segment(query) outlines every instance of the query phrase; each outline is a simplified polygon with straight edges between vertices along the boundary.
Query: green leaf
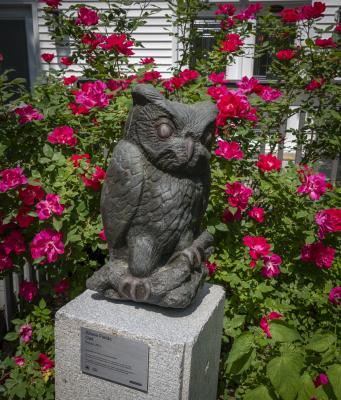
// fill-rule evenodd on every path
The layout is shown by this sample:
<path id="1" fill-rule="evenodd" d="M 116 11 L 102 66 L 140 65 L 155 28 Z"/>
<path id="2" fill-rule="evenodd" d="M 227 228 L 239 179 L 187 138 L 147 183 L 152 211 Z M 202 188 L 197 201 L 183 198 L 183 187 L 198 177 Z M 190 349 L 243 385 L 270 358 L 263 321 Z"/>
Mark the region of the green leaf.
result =
<path id="1" fill-rule="evenodd" d="M 216 230 L 220 231 L 224 231 L 224 232 L 228 231 L 228 229 L 227 225 L 223 223 L 220 223 L 215 226 Z"/>
<path id="2" fill-rule="evenodd" d="M 243 399 L 246 400 L 273 400 L 273 397 L 271 396 L 270 395 L 267 388 L 263 385 L 262 385 L 246 393 Z"/>
<path id="3" fill-rule="evenodd" d="M 253 348 L 253 336 L 251 332 L 245 332 L 236 338 L 231 349 L 227 360 L 226 365 L 227 372 L 231 372 L 235 363 L 239 360 L 243 358 L 246 363 L 251 355 L 250 353 Z M 241 366 L 239 364 L 235 368 L 236 370 L 240 370 Z"/>
<path id="4" fill-rule="evenodd" d="M 43 153 L 46 157 L 51 159 L 53 156 L 54 151 L 53 151 L 52 147 L 47 144 L 46 143 L 43 147 Z"/>
<path id="5" fill-rule="evenodd" d="M 276 342 L 292 342 L 302 339 L 296 330 L 296 329 L 286 326 L 285 323 L 278 321 L 273 321 L 270 323 L 270 327 L 272 336 L 272 340 Z"/>
<path id="6" fill-rule="evenodd" d="M 46 307 L 46 303 L 44 299 L 42 297 L 39 303 L 39 308 L 41 309 L 45 309 Z"/>
<path id="7" fill-rule="evenodd" d="M 10 332 L 5 335 L 4 339 L 8 341 L 14 341 L 18 339 L 19 335 L 17 332 Z"/>
<path id="8" fill-rule="evenodd" d="M 59 219 L 53 218 L 53 226 L 56 231 L 60 231 L 62 227 L 63 223 L 63 221 Z"/>
<path id="9" fill-rule="evenodd" d="M 341 400 L 341 365 L 339 364 L 334 364 L 329 367 L 327 371 L 327 375 L 328 377 L 336 398 L 337 400 Z"/>
<path id="10" fill-rule="evenodd" d="M 310 399 L 313 395 L 315 391 L 315 387 L 312 379 L 308 373 L 304 373 L 301 377 L 301 383 L 298 394 L 297 400 L 310 400 Z"/>
<path id="11" fill-rule="evenodd" d="M 295 400 L 296 397 L 301 384 L 300 381 L 300 371 L 303 364 L 303 360 L 301 356 L 292 354 L 284 355 L 275 358 L 270 361 L 267 366 L 267 375 L 275 389 L 277 393 L 278 393 L 282 400 Z"/>
<path id="12" fill-rule="evenodd" d="M 324 334 L 318 333 L 314 335 L 313 335 L 306 347 L 307 350 L 312 350 L 319 353 L 327 351 L 330 347 L 334 345 L 336 339 L 335 335 L 334 335 L 330 333 Z"/>
<path id="13" fill-rule="evenodd" d="M 14 388 L 14 394 L 20 398 L 24 398 L 26 394 L 26 387 L 27 383 L 25 382 L 21 382 L 17 384 L 16 384 Z"/>

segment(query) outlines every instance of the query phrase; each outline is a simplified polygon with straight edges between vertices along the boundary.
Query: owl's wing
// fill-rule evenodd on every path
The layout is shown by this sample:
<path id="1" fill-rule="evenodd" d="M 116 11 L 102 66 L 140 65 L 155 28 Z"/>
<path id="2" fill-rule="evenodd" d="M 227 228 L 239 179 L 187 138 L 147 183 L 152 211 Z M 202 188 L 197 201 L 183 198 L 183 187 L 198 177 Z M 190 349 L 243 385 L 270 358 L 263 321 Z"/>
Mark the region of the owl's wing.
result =
<path id="1" fill-rule="evenodd" d="M 108 241 L 109 248 L 118 248 L 124 246 L 126 234 L 138 206 L 143 186 L 144 174 L 142 155 L 137 146 L 125 140 L 121 140 L 116 146 L 114 150 L 112 159 L 107 172 L 101 195 L 101 212 L 104 226 L 104 230 Z"/>

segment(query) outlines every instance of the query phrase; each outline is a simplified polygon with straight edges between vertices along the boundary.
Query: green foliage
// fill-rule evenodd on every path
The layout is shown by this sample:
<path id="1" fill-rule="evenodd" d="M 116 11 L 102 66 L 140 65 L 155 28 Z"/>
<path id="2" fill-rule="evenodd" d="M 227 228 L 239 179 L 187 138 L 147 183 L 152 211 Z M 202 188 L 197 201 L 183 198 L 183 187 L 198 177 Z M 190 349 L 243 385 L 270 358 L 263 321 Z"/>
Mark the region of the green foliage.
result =
<path id="1" fill-rule="evenodd" d="M 201 73 L 199 78 L 164 94 L 170 99 L 190 103 L 210 99 L 206 89 L 213 84 L 206 77 L 212 72 L 220 72 L 238 56 L 245 56 L 245 48 L 224 54 L 220 49 L 227 33 L 238 33 L 243 41 L 256 33 L 264 39 L 255 41 L 256 58 L 268 54 L 271 61 L 266 82 L 283 93 L 276 101 L 265 101 L 253 92 L 247 99 L 257 109 L 258 123 L 241 118 L 229 118 L 217 131 L 221 139 L 238 142 L 245 156 L 240 160 L 229 160 L 211 155 L 212 180 L 211 193 L 204 224 L 215 240 L 215 253 L 209 258 L 219 266 L 212 280 L 226 288 L 226 298 L 219 389 L 219 399 L 310 400 L 311 398 L 341 400 L 340 378 L 341 373 L 339 336 L 340 328 L 339 308 L 328 300 L 329 291 L 339 284 L 341 265 L 341 233 L 329 233 L 322 243 L 337 250 L 331 268 L 318 268 L 312 263 L 303 263 L 300 256 L 302 246 L 319 241 L 315 216 L 318 211 L 330 208 L 341 208 L 341 189 L 330 187 L 317 202 L 296 191 L 302 183 L 302 174 L 296 171 L 302 167 L 289 162 L 283 163 L 281 171 L 263 172 L 255 165 L 259 153 L 267 145 L 267 152 L 275 154 L 285 134 L 291 134 L 304 149 L 303 160 L 317 170 L 319 161 L 339 154 L 341 150 L 340 119 L 337 106 L 340 101 L 340 87 L 333 78 L 340 75 L 339 50 L 318 48 L 314 43 L 318 30 L 313 31 L 314 20 L 303 21 L 299 24 L 286 24 L 271 12 L 257 16 L 257 33 L 253 23 L 235 19 L 232 28 L 216 31 L 213 51 L 201 51 L 196 44 L 201 34 L 194 22 L 209 5 L 201 1 L 187 1 L 167 2 L 174 15 L 167 16 L 181 45 L 181 56 L 176 71 L 187 64 Z M 53 359 L 53 313 L 64 303 L 84 290 L 86 279 L 94 270 L 104 264 L 107 256 L 107 244 L 97 236 L 102 228 L 99 212 L 99 189 L 84 184 L 99 167 L 106 171 L 113 148 L 122 136 L 131 101 L 131 74 L 137 74 L 136 80 L 143 80 L 146 72 L 155 70 L 152 65 L 138 67 L 130 65 L 127 56 L 116 51 L 105 51 L 100 45 L 91 50 L 81 39 L 97 29 L 74 24 L 80 4 L 56 12 L 49 7 L 45 8 L 46 23 L 53 31 L 53 38 L 60 43 L 69 40 L 74 43 L 71 60 L 83 61 L 82 81 L 118 79 L 126 83 L 126 90 L 105 90 L 111 98 L 107 106 L 90 108 L 87 113 L 74 113 L 69 104 L 75 102 L 74 90 L 81 90 L 81 81 L 68 88 L 63 82 L 65 71 L 48 71 L 30 94 L 24 92 L 21 80 L 8 81 L 8 72 L 0 76 L 0 169 L 22 167 L 31 185 L 41 185 L 46 193 L 58 194 L 65 211 L 46 220 L 40 220 L 33 205 L 27 214 L 35 219 L 30 226 L 22 230 L 27 248 L 22 255 L 11 254 L 15 271 L 21 275 L 24 261 L 32 263 L 36 272 L 49 277 L 48 281 L 40 283 L 39 294 L 31 303 L 20 299 L 20 315 L 13 322 L 15 329 L 4 337 L 10 347 L 8 354 L 2 354 L 0 395 L 9 399 L 53 399 L 53 368 L 43 371 L 37 360 L 41 352 Z M 149 2 L 109 2 L 108 11 L 97 10 L 100 17 L 99 27 L 104 30 L 109 28 L 131 40 L 137 28 L 143 25 L 150 13 L 146 8 Z M 271 245 L 271 252 L 281 256 L 280 274 L 272 279 L 262 276 L 263 261 L 259 258 L 253 267 L 242 238 L 248 235 L 265 237 Z M 48 227 L 62 234 L 65 251 L 54 263 L 44 263 L 43 257 L 33 260 L 30 253 L 30 245 L 35 234 Z M 236 209 L 227 203 L 226 183 L 242 182 L 253 190 L 246 209 L 241 211 L 241 220 L 227 221 L 222 217 L 225 210 L 235 213 Z M 13 222 L 23 204 L 16 189 L 1 194 L 1 224 Z M 49 143 L 46 138 L 57 126 L 70 126 L 78 139 L 75 146 Z M 32 104 L 45 118 L 20 125 L 13 110 L 24 104 Z M 283 130 L 283 123 L 297 112 L 308 117 L 295 129 Z M 265 335 L 260 326 L 261 319 L 273 311 L 283 314 L 279 319 L 266 319 L 271 337 Z M 257 222 L 247 214 L 252 207 L 262 207 L 265 212 L 265 222 Z M 298 52 L 292 60 L 278 60 L 275 53 L 288 47 Z M 32 338 L 27 344 L 22 341 L 19 329 L 25 323 L 32 325 Z M 138 18 L 128 19 L 126 6 L 134 3 L 141 8 Z M 62 294 L 54 291 L 54 287 L 62 278 L 70 281 L 70 288 Z M 316 91 L 306 91 L 306 86 L 314 78 L 326 80 Z M 315 387 L 313 381 L 322 372 L 328 376 L 329 384 Z M 75 154 L 89 154 L 91 162 L 81 159 L 77 168 L 70 159 Z M 25 366 L 18 366 L 13 360 L 13 355 L 25 357 Z M 150 82 L 165 93 L 161 80 L 154 78 Z M 295 39 L 302 47 L 296 50 Z"/>
<path id="2" fill-rule="evenodd" d="M 42 353 L 52 359 L 54 355 L 54 325 L 51 311 L 47 306 L 45 301 L 41 299 L 38 305 L 33 307 L 32 312 L 26 315 L 25 319 L 16 319 L 12 321 L 16 331 L 7 333 L 4 340 L 15 341 L 17 345 L 14 356 L 22 357 L 24 365 L 20 366 L 15 363 L 14 357 L 6 356 L 0 364 L 0 397 L 8 400 L 17 399 L 25 399 L 50 400 L 54 399 L 54 372 L 52 368 L 44 369 L 38 362 L 38 357 Z M 20 329 L 24 324 L 28 324 L 32 329 L 32 338 L 27 342 L 23 341 L 20 334 Z"/>

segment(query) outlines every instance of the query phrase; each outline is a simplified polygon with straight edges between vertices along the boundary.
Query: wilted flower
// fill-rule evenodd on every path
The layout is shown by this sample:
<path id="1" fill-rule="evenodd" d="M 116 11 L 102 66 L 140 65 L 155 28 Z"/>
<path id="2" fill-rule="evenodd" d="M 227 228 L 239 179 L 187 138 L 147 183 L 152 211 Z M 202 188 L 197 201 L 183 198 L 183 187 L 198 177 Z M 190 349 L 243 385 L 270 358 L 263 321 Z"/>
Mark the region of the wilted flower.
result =
<path id="1" fill-rule="evenodd" d="M 28 343 L 31 340 L 32 336 L 32 328 L 29 324 L 25 323 L 27 324 L 22 325 L 19 330 L 19 333 L 21 337 L 21 339 L 24 343 Z"/>
<path id="2" fill-rule="evenodd" d="M 216 273 L 217 268 L 217 264 L 214 262 L 212 263 L 208 261 L 207 262 L 206 260 L 205 265 L 208 271 L 208 275 L 210 276 L 214 275 L 215 271 Z"/>
<path id="3" fill-rule="evenodd" d="M 63 293 L 70 288 L 70 284 L 67 278 L 62 279 L 62 280 L 55 284 L 54 289 L 55 293 L 57 294 L 61 294 Z"/>
<path id="4" fill-rule="evenodd" d="M 323 268 L 327 269 L 331 268 L 336 250 L 332 247 L 326 246 L 321 242 L 315 242 L 317 243 L 308 244 L 304 245 L 301 251 L 301 260 L 304 262 L 314 262 L 318 268 Z"/>
<path id="5" fill-rule="evenodd" d="M 107 239 L 103 228 L 98 234 L 99 238 L 104 241 L 107 241 Z"/>
<path id="6" fill-rule="evenodd" d="M 274 320 L 279 319 L 283 317 L 283 315 L 274 311 L 272 312 L 271 312 L 267 315 L 262 317 L 260 322 L 260 326 L 261 328 L 268 338 L 272 338 L 272 336 L 270 330 L 269 320 Z"/>
<path id="7" fill-rule="evenodd" d="M 37 201 L 41 200 L 44 196 L 45 195 L 44 191 L 42 187 L 38 185 L 37 186 L 33 185 L 28 185 L 23 188 L 19 188 L 19 197 L 21 201 L 22 201 L 24 205 L 29 206 L 33 205 L 35 201 Z"/>
<path id="8" fill-rule="evenodd" d="M 41 367 L 42 371 L 46 371 L 53 368 L 54 366 L 54 361 L 48 358 L 48 356 L 42 353 L 40 354 L 39 355 L 37 361 Z"/>
<path id="9" fill-rule="evenodd" d="M 20 356 L 14 356 L 13 359 L 16 365 L 20 367 L 24 366 L 25 365 L 25 361 L 24 357 Z"/>
<path id="10" fill-rule="evenodd" d="M 320 373 L 314 380 L 314 385 L 316 388 L 322 385 L 327 385 L 329 382 L 329 380 L 326 374 L 322 373 Z"/>
<path id="11" fill-rule="evenodd" d="M 24 299 L 29 302 L 31 302 L 33 299 L 38 293 L 38 287 L 33 282 L 29 282 L 25 280 L 20 284 L 19 291 L 19 296 L 20 296 Z"/>
<path id="12" fill-rule="evenodd" d="M 13 230 L 9 235 L 4 238 L 3 249 L 5 253 L 5 254 L 9 255 L 11 252 L 15 252 L 15 254 L 20 254 L 24 252 L 25 252 L 26 248 L 23 235 L 19 231 Z"/>

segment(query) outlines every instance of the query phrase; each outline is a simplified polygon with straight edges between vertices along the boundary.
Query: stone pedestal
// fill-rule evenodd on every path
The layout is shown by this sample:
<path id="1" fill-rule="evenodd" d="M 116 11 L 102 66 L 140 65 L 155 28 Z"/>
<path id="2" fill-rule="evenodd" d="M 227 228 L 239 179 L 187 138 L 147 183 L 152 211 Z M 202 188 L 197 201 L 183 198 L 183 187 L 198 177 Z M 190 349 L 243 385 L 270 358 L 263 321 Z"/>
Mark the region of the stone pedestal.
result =
<path id="1" fill-rule="evenodd" d="M 134 303 L 109 301 L 102 298 L 93 291 L 88 290 L 59 310 L 56 316 L 56 400 L 210 400 L 216 400 L 216 396 L 225 292 L 220 286 L 205 284 L 198 294 L 192 305 L 185 310 L 165 309 L 156 306 Z M 141 391 L 86 374 L 81 371 L 81 327 L 146 344 L 149 348 L 148 391 Z"/>

